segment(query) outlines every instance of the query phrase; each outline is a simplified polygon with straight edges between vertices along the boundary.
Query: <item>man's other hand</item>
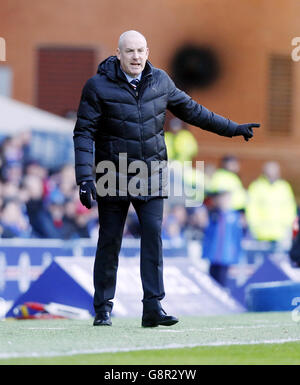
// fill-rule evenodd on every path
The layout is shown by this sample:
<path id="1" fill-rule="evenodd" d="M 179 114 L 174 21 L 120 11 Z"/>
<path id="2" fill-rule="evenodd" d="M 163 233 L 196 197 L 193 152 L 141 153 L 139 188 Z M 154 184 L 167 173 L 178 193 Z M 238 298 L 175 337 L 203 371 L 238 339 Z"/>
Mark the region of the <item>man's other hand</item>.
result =
<path id="1" fill-rule="evenodd" d="M 253 137 L 253 128 L 256 127 L 260 127 L 260 124 L 256 123 L 249 123 L 245 124 L 242 124 L 237 127 L 235 132 L 234 136 L 243 136 L 246 141 L 247 141 Z"/>
<path id="2" fill-rule="evenodd" d="M 97 193 L 95 185 L 93 181 L 85 181 L 80 184 L 79 193 L 81 203 L 87 208 L 90 209 L 92 205 L 92 203 L 91 196 L 95 201 Z"/>

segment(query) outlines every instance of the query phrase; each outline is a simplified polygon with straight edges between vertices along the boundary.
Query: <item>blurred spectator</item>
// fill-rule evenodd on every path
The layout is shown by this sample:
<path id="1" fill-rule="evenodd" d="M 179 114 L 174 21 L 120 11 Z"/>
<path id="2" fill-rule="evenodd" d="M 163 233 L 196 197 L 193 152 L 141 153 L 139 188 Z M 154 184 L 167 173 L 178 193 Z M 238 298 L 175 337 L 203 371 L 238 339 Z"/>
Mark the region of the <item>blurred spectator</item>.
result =
<path id="1" fill-rule="evenodd" d="M 42 179 L 34 175 L 29 175 L 24 178 L 23 185 L 23 194 L 25 198 L 29 220 L 33 230 L 33 236 L 41 238 L 60 238 L 61 234 L 55 223 L 59 211 L 63 212 L 63 201 L 61 197 L 59 197 L 60 201 L 61 202 L 57 202 L 58 198 L 55 194 L 51 197 L 48 203 L 48 207 L 46 206 L 46 202 L 44 200 L 44 188 Z M 58 203 L 60 207 L 57 209 L 53 208 L 53 213 L 47 208 L 53 206 L 54 206 Z M 56 217 L 52 219 L 52 214 Z M 61 214 L 59 214 L 60 218 Z"/>
<path id="2" fill-rule="evenodd" d="M 78 194 L 77 187 L 75 181 L 75 175 L 74 166 L 72 165 L 66 165 L 61 168 L 61 169 L 57 176 L 57 186 L 61 193 L 67 198 L 71 198 L 75 190 Z"/>
<path id="3" fill-rule="evenodd" d="M 29 224 L 29 221 L 25 213 L 24 213 L 22 204 L 19 200 L 15 199 L 10 199 L 5 201 L 2 208 L 0 224 L 1 238 L 10 238 L 15 237 L 26 238 L 30 237 L 31 233 L 31 228 Z"/>
<path id="4" fill-rule="evenodd" d="M 1 176 L 2 180 L 6 182 L 10 182 L 16 185 L 17 186 L 19 186 L 22 180 L 23 174 L 23 167 L 21 163 L 16 161 L 9 161 L 2 166 L 1 172 Z"/>
<path id="5" fill-rule="evenodd" d="M 22 148 L 20 145 L 20 143 L 17 139 L 17 137 L 10 136 L 5 138 L 1 144 L 1 153 L 2 165 L 5 165 L 6 163 L 13 162 L 21 162 L 23 157 L 23 153 Z"/>
<path id="6" fill-rule="evenodd" d="M 208 213 L 207 209 L 204 205 L 199 207 L 198 207 L 193 210 L 188 217 L 188 220 L 186 228 L 185 235 L 186 239 L 190 241 L 190 240 L 202 242 L 205 230 L 208 224 Z"/>
<path id="7" fill-rule="evenodd" d="M 80 201 L 77 201 L 76 205 L 75 218 L 75 230 L 72 235 L 73 239 L 75 233 L 78 238 L 89 238 L 91 229 L 90 226 L 92 225 L 91 221 L 91 217 L 90 213 L 88 209 L 82 205 Z M 65 222 L 64 220 L 64 224 L 65 226 Z"/>
<path id="8" fill-rule="evenodd" d="M 42 179 L 43 181 L 47 179 L 48 175 L 48 170 L 39 163 L 40 162 L 34 161 L 29 161 L 25 166 L 25 175 L 34 175 Z"/>
<path id="9" fill-rule="evenodd" d="M 19 186 L 9 181 L 6 181 L 2 183 L 2 189 L 1 187 L 2 193 L 2 198 L 3 200 L 8 199 L 14 199 L 12 198 L 18 199 L 19 195 Z"/>
<path id="10" fill-rule="evenodd" d="M 299 268 L 300 266 L 300 233 L 299 229 L 300 223 L 300 217 L 298 216 L 296 220 L 295 220 L 293 232 L 293 238 L 291 247 L 289 251 L 289 255 L 292 265 Z"/>
<path id="11" fill-rule="evenodd" d="M 25 175 L 22 182 L 21 189 L 21 194 L 24 198 L 22 199 L 27 202 L 31 200 L 39 200 L 43 201 L 44 195 L 44 190 L 43 181 L 39 176 L 35 175 Z"/>
<path id="12" fill-rule="evenodd" d="M 297 214 L 297 207 L 293 191 L 289 183 L 281 178 L 281 174 L 280 165 L 276 162 L 271 161 L 264 164 L 261 176 L 251 183 L 248 189 L 248 203 L 246 209 L 246 218 L 248 222 L 250 230 L 254 238 L 261 241 L 281 242 L 291 237 L 292 226 Z"/>
<path id="13" fill-rule="evenodd" d="M 188 217 L 186 209 L 183 205 L 177 204 L 169 208 L 168 215 L 164 217 L 162 228 L 162 239 L 171 241 L 174 247 L 183 247 L 186 241 L 185 236 L 185 232 L 188 221 Z"/>
<path id="14" fill-rule="evenodd" d="M 216 167 L 214 164 L 207 162 L 205 162 L 204 169 L 204 187 L 205 193 L 209 193 L 211 181 L 213 176 L 216 171 Z"/>
<path id="15" fill-rule="evenodd" d="M 179 223 L 176 219 L 176 217 L 171 215 L 167 217 L 162 227 L 162 239 L 170 241 L 174 248 L 175 247 L 182 247 L 184 246 L 186 241 L 183 235 L 182 228 L 181 228 Z"/>
<path id="16" fill-rule="evenodd" d="M 24 131 L 13 136 L 9 136 L 5 138 L 1 144 L 0 154 L 2 162 L 2 166 L 7 163 L 16 162 L 21 164 L 26 162 L 28 154 L 28 149 L 30 141 L 31 135 L 30 131 Z"/>
<path id="17" fill-rule="evenodd" d="M 198 143 L 193 135 L 187 128 L 183 126 L 183 122 L 177 118 L 172 118 L 169 124 L 169 130 L 165 132 L 165 138 L 169 160 L 177 160 L 181 162 L 188 161 L 192 161 L 198 152 Z"/>
<path id="18" fill-rule="evenodd" d="M 174 217 L 176 220 L 176 221 L 182 230 L 183 229 L 186 227 L 188 219 L 188 216 L 186 208 L 185 209 L 184 205 L 179 205 L 177 204 L 172 207 L 170 211 L 170 215 Z"/>
<path id="19" fill-rule="evenodd" d="M 75 190 L 78 195 L 78 189 L 76 185 L 75 179 L 74 168 L 72 165 L 67 164 L 62 167 L 58 170 L 56 170 L 49 175 L 45 181 L 44 190 L 46 199 L 52 191 L 56 190 L 60 192 L 64 196 L 66 200 L 73 197 Z"/>
<path id="20" fill-rule="evenodd" d="M 64 223 L 64 239 L 68 239 L 77 238 L 79 237 L 77 233 L 76 224 L 76 215 L 81 212 L 78 208 L 78 202 L 80 203 L 78 198 L 78 194 L 76 194 L 76 198 L 74 195 L 74 199 L 70 199 L 66 200 L 64 207 L 64 215 L 63 219 Z"/>
<path id="21" fill-rule="evenodd" d="M 213 204 L 208 213 L 208 224 L 205 230 L 203 240 L 203 258 L 208 259 L 210 263 L 209 273 L 214 279 L 222 285 L 226 286 L 227 275 L 230 265 L 239 263 L 242 253 L 241 243 L 243 236 L 243 232 L 240 212 L 232 209 L 232 193 L 229 191 L 218 191 L 217 193 L 213 194 L 212 199 Z"/>
<path id="22" fill-rule="evenodd" d="M 0 183 L 0 237 L 28 237 L 68 239 L 94 237 L 98 232 L 99 226 L 95 209 L 89 211 L 84 208 L 79 201 L 73 165 L 69 164 L 64 165 L 60 170 L 49 170 L 33 159 L 30 159 L 28 150 L 31 135 L 28 131 L 17 135 L 8 137 L 3 140 L 0 147 L 1 176 Z"/>
<path id="23" fill-rule="evenodd" d="M 88 238 L 94 238 L 94 231 L 98 232 L 98 228 L 97 213 L 84 207 L 79 200 L 77 192 L 73 199 L 68 199 L 65 204 L 64 215 L 62 219 L 63 223 L 62 232 L 62 238 L 65 239 Z"/>
<path id="24" fill-rule="evenodd" d="M 46 212 L 47 212 L 49 219 L 49 227 L 48 229 L 50 238 L 63 238 L 63 225 L 64 207 L 66 200 L 64 196 L 60 191 L 61 190 L 56 189 L 51 192 L 47 200 Z M 58 236 L 52 236 L 52 233 L 56 234 L 57 232 Z M 50 225 L 51 222 L 51 227 Z"/>
<path id="25" fill-rule="evenodd" d="M 235 156 L 231 155 L 227 155 L 221 159 L 221 163 L 220 168 L 215 171 L 211 177 L 208 188 L 208 191 L 212 193 L 216 193 L 225 189 L 232 192 L 232 200 L 231 198 L 232 209 L 237 210 L 244 210 L 246 202 L 246 191 L 244 188 L 240 178 L 238 174 L 240 170 L 240 165 L 239 161 Z"/>

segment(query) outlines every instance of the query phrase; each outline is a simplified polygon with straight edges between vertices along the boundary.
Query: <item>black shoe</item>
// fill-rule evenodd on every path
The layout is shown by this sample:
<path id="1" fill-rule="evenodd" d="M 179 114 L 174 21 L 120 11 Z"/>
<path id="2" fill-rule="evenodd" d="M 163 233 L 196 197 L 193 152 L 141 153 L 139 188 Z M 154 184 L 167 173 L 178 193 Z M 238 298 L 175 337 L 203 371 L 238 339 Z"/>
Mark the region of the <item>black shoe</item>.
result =
<path id="1" fill-rule="evenodd" d="M 111 313 L 103 311 L 96 314 L 93 324 L 93 326 L 111 326 L 112 324 L 110 314 Z"/>
<path id="2" fill-rule="evenodd" d="M 175 324 L 179 321 L 176 317 L 172 316 L 168 316 L 164 310 L 160 308 L 160 310 L 154 312 L 144 313 L 142 319 L 142 327 L 156 327 L 160 325 L 165 326 L 170 326 Z"/>

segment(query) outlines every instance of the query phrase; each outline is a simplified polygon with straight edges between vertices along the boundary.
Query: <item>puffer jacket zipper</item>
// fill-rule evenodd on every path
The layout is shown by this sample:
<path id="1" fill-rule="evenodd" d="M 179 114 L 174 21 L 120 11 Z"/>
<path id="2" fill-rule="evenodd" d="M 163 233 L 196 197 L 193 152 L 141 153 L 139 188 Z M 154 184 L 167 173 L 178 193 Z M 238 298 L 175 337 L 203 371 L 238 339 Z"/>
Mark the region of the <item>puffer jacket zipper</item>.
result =
<path id="1" fill-rule="evenodd" d="M 148 74 L 147 74 L 144 79 L 143 78 L 140 84 L 135 91 L 136 98 L 138 110 L 139 118 L 139 124 L 141 128 L 141 144 L 142 156 L 142 160 L 145 161 L 144 141 L 144 130 L 142 118 L 141 109 L 141 97 L 148 80 L 148 78 L 152 75 Z"/>
<path id="2" fill-rule="evenodd" d="M 141 146 L 142 158 L 143 162 L 145 160 L 144 143 L 144 131 L 142 119 L 141 110 L 141 96 L 145 83 L 145 79 L 140 86 L 141 87 L 137 87 L 137 88 L 135 91 L 136 98 L 138 111 L 139 117 L 139 126 L 141 130 Z"/>

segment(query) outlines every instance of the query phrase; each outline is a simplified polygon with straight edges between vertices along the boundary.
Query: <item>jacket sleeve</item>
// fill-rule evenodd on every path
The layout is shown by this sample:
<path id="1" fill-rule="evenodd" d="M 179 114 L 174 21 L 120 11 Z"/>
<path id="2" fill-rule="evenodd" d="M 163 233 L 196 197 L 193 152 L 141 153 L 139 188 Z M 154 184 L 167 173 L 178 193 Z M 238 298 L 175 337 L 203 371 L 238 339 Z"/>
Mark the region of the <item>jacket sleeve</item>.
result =
<path id="1" fill-rule="evenodd" d="M 97 96 L 95 88 L 91 79 L 88 80 L 83 89 L 77 115 L 77 120 L 74 129 L 73 139 L 75 154 L 75 167 L 76 183 L 79 184 L 84 181 L 93 180 L 94 150 L 94 143 L 96 130 L 101 116 L 101 109 L 98 97 Z"/>
<path id="2" fill-rule="evenodd" d="M 183 91 L 177 88 L 171 78 L 166 74 L 168 82 L 168 103 L 167 108 L 176 116 L 187 123 L 222 136 L 230 137 L 234 136 L 238 124 L 211 111 L 199 104 Z"/>

